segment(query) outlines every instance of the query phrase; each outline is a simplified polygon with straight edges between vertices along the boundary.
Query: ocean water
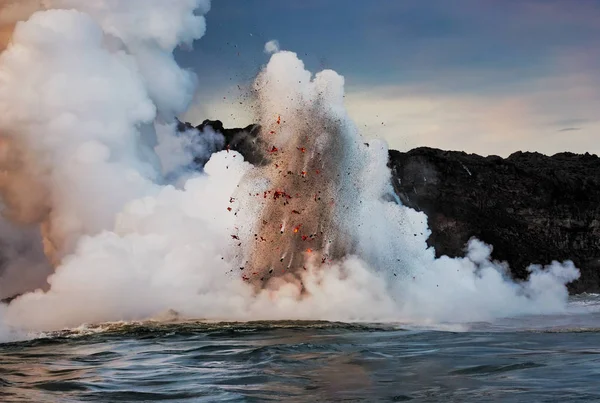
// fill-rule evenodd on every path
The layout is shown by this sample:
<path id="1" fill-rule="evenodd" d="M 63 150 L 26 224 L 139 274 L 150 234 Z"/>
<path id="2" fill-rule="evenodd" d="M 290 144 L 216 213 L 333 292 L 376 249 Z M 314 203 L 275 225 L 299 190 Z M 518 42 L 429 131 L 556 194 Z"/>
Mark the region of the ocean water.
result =
<path id="1" fill-rule="evenodd" d="M 288 402 L 321 401 L 510 402 L 600 401 L 600 296 L 580 296 L 572 299 L 568 314 L 549 316 L 528 316 L 481 323 L 426 325 L 388 324 L 356 324 L 325 322 L 265 322 L 231 323 L 181 322 L 112 323 L 40 335 L 33 339 L 0 345 L 0 402 L 143 402 L 284 401 Z"/>

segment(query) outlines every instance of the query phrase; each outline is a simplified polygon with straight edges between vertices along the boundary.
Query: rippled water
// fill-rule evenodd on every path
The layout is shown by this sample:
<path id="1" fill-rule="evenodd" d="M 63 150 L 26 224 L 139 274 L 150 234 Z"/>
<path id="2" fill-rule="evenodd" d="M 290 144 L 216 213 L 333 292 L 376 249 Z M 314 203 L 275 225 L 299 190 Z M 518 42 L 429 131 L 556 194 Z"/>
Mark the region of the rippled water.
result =
<path id="1" fill-rule="evenodd" d="M 400 325 L 364 325 L 321 322 L 187 323 L 114 324 L 60 332 L 30 341 L 0 345 L 0 402 L 72 402 L 87 401 L 104 402 L 169 401 L 179 402 L 226 401 L 418 401 L 475 402 L 498 401 L 600 401 L 600 317 L 597 300 L 581 299 L 573 300 L 571 314 L 548 317 L 525 317 L 494 322 L 439 326 L 435 328 L 411 327 Z"/>

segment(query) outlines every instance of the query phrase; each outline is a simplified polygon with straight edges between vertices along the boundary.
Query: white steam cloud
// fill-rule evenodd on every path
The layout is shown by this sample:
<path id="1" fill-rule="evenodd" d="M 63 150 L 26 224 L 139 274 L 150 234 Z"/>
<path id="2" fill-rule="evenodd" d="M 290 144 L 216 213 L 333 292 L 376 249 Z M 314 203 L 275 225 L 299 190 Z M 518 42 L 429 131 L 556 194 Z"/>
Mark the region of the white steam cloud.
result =
<path id="1" fill-rule="evenodd" d="M 188 168 L 196 156 L 205 161 L 214 150 L 221 147 L 223 139 L 214 132 L 199 143 L 195 131 L 176 135 L 174 117 L 186 109 L 195 90 L 195 77 L 178 67 L 171 53 L 178 44 L 189 44 L 203 35 L 209 1 L 94 1 L 59 0 L 42 2 L 46 8 L 16 26 L 11 45 L 0 56 L 0 132 L 11 151 L 3 154 L 0 187 L 7 208 L 5 212 L 13 221 L 41 227 L 45 252 L 56 269 L 48 279 L 49 288 L 27 293 L 0 309 L 0 326 L 44 331 L 83 323 L 151 318 L 172 309 L 184 317 L 235 320 L 268 319 L 307 319 L 434 322 L 483 320 L 526 313 L 551 313 L 565 310 L 567 297 L 566 284 L 580 275 L 570 262 L 553 264 L 546 268 L 532 267 L 529 282 L 510 281 L 505 265 L 490 260 L 490 247 L 474 240 L 468 246 L 468 256 L 462 259 L 436 258 L 425 242 L 429 233 L 424 215 L 394 202 L 385 143 L 373 142 L 367 148 L 343 107 L 344 79 L 333 71 L 323 71 L 314 78 L 295 54 L 267 46 L 274 54 L 257 81 L 263 128 L 280 125 L 272 144 L 282 149 L 297 143 L 295 133 L 303 119 L 313 119 L 315 110 L 323 111 L 319 118 L 333 123 L 340 147 L 319 151 L 330 154 L 343 178 L 335 181 L 334 218 L 347 255 L 325 263 L 307 256 L 307 264 L 294 279 L 282 275 L 258 290 L 242 277 L 241 267 L 252 251 L 252 238 L 262 206 L 254 197 L 270 189 L 269 178 L 246 162 L 238 152 L 222 151 L 212 155 L 201 173 L 191 174 Z M 312 142 L 319 146 L 321 133 L 314 130 Z"/>
<path id="2" fill-rule="evenodd" d="M 264 47 L 264 52 L 268 54 L 270 54 L 278 52 L 280 50 L 280 46 L 278 41 L 276 40 L 271 40 L 267 42 L 266 43 Z"/>

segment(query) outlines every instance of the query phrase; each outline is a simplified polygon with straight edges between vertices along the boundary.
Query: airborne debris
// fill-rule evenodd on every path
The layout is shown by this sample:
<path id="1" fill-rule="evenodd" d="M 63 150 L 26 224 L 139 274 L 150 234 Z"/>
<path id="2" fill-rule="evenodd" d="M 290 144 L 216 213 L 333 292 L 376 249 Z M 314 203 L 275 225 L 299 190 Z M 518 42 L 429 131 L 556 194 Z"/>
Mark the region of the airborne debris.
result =
<path id="1" fill-rule="evenodd" d="M 284 191 L 275 190 L 273 194 L 273 199 L 276 200 L 281 197 L 284 198 L 290 199 L 293 197 Z"/>

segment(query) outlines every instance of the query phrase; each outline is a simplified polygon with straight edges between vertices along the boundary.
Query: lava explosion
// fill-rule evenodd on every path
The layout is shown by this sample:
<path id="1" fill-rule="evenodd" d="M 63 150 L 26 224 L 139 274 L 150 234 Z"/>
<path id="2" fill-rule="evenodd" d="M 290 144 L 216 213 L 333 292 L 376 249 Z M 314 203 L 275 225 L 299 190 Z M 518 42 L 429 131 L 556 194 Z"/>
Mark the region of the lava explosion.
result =
<path id="1" fill-rule="evenodd" d="M 347 193 L 345 187 L 353 187 L 352 192 L 356 194 L 357 166 L 346 166 L 343 161 L 356 156 L 354 150 L 366 147 L 352 131 L 343 126 L 348 121 L 343 112 L 343 80 L 335 72 L 327 71 L 320 73 L 313 82 L 294 53 L 282 52 L 274 56 L 271 62 L 257 80 L 256 85 L 258 92 L 263 95 L 259 100 L 262 110 L 263 129 L 261 135 L 261 142 L 269 146 L 270 163 L 265 167 L 256 169 L 251 175 L 267 179 L 270 188 L 254 195 L 263 206 L 249 252 L 248 269 L 265 284 L 272 276 L 300 279 L 297 271 L 306 270 L 308 265 L 336 261 L 354 252 L 351 235 L 344 233 L 343 221 L 354 202 L 343 198 Z M 285 82 L 279 79 L 278 72 L 293 66 Z M 272 100 L 267 94 L 287 94 L 285 99 Z M 277 115 L 273 114 L 274 109 L 281 111 Z"/>
<path id="2" fill-rule="evenodd" d="M 344 79 L 331 70 L 312 75 L 293 52 L 276 51 L 255 82 L 261 138 L 270 161 L 262 167 L 253 167 L 237 152 L 226 150 L 211 155 L 202 172 L 188 172 L 198 152 L 207 157 L 223 139 L 213 132 L 208 142 L 195 142 L 193 130 L 178 136 L 174 117 L 186 109 L 195 90 L 195 77 L 178 67 L 172 55 L 174 47 L 202 37 L 207 0 L 146 0 L 116 1 L 53 0 L 41 2 L 46 9 L 17 24 L 10 46 L 0 56 L 0 131 L 9 150 L 1 155 L 2 175 L 1 187 L 10 240 L 34 232 L 28 239 L 39 250 L 42 235 L 46 259 L 16 266 L 1 282 L 36 278 L 18 285 L 27 292 L 6 306 L 0 304 L 0 322 L 4 327 L 46 330 L 92 322 L 146 319 L 174 310 L 182 317 L 220 320 L 299 319 L 385 321 L 472 321 L 518 314 L 564 311 L 568 294 L 564 285 L 579 275 L 571 262 L 531 268 L 529 282 L 512 282 L 504 264 L 490 261 L 491 247 L 474 240 L 469 243 L 465 259 L 437 258 L 425 242 L 429 233 L 424 215 L 396 203 L 390 181 L 387 145 L 377 140 L 366 145 L 343 107 Z M 51 261 L 54 273 L 46 279 Z"/>

